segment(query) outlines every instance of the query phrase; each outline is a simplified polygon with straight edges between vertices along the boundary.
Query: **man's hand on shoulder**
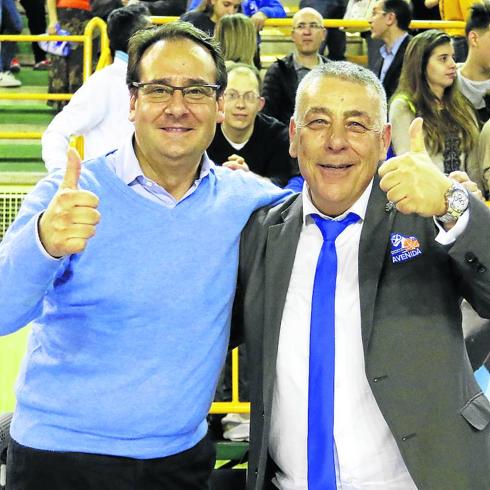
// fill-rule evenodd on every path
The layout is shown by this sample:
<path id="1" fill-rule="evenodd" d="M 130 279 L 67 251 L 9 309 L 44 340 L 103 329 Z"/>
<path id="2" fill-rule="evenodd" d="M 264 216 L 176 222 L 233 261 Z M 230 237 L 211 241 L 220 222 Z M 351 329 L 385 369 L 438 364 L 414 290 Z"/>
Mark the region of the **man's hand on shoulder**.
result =
<path id="1" fill-rule="evenodd" d="M 451 179 L 442 173 L 433 163 L 425 147 L 424 138 L 422 129 L 423 123 L 423 118 L 416 118 L 412 123 L 409 130 L 410 142 L 410 151 L 402 155 L 389 159 L 379 167 L 379 174 L 381 178 L 380 187 L 387 195 L 388 200 L 395 203 L 397 210 L 404 214 L 414 213 L 424 217 L 441 216 L 447 212 L 446 193 L 453 183 Z"/>
<path id="2" fill-rule="evenodd" d="M 89 239 L 95 234 L 95 228 L 100 219 L 100 213 L 96 210 L 99 200 L 97 196 L 89 191 L 79 190 L 78 185 L 81 169 L 81 161 L 77 152 L 73 149 L 68 150 L 68 160 L 63 180 L 57 192 L 52 199 L 48 207 L 39 220 L 39 236 L 42 244 L 48 254 L 57 258 L 76 253 L 82 252 L 85 248 Z"/>
<path id="3" fill-rule="evenodd" d="M 233 154 L 229 156 L 227 161 L 222 164 L 222 166 L 226 167 L 232 170 L 237 170 L 250 171 L 250 169 L 243 157 L 240 156 L 235 154 Z"/>

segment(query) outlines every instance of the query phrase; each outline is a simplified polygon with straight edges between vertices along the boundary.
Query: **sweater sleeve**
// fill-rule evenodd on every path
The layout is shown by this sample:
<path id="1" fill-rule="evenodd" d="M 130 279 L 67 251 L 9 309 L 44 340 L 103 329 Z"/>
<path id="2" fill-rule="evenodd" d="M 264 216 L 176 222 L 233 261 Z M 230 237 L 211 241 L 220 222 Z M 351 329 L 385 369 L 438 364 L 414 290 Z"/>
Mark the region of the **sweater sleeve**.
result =
<path id="1" fill-rule="evenodd" d="M 58 260 L 50 258 L 39 246 L 37 239 L 37 225 L 39 216 L 47 207 L 52 197 L 58 189 L 59 183 L 49 177 L 39 183 L 33 191 L 26 197 L 17 217 L 9 229 L 0 245 L 0 310 L 2 314 L 0 320 L 0 336 L 16 331 L 26 325 L 40 313 L 44 295 L 52 285 L 56 276 L 66 264 L 66 260 Z"/>
<path id="2" fill-rule="evenodd" d="M 389 114 L 389 120 L 392 126 L 392 144 L 395 154 L 399 155 L 409 151 L 410 147 L 409 130 L 411 122 L 415 119 L 415 115 L 410 109 L 406 101 L 399 98 L 395 98 L 390 105 Z"/>

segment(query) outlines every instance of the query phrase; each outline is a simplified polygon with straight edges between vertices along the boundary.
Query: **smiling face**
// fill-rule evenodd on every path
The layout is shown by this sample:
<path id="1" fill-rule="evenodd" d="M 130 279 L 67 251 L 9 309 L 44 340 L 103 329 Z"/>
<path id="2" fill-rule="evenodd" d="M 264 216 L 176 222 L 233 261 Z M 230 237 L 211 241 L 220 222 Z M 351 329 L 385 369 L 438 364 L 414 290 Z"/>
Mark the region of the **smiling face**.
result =
<path id="1" fill-rule="evenodd" d="M 426 76 L 428 84 L 434 94 L 441 99 L 445 89 L 451 86 L 454 82 L 456 78 L 456 63 L 454 59 L 454 49 L 450 43 L 446 43 L 434 48 L 429 58 L 426 69 Z"/>
<path id="2" fill-rule="evenodd" d="M 169 101 L 164 103 L 152 101 L 139 90 L 134 90 L 130 98 L 130 120 L 135 124 L 136 153 L 141 163 L 148 162 L 153 169 L 173 168 L 184 167 L 188 169 L 197 168 L 202 156 L 214 137 L 216 123 L 222 121 L 222 102 L 213 95 L 198 103 L 190 103 L 184 100 L 182 91 L 175 91 Z M 216 66 L 210 53 L 203 47 L 188 39 L 159 40 L 145 51 L 140 63 L 139 82 L 149 82 L 157 80 L 163 83 L 180 87 L 199 84 L 216 84 Z"/>
<path id="3" fill-rule="evenodd" d="M 262 108 L 264 104 L 264 99 L 260 97 L 258 81 L 254 73 L 249 70 L 240 68 L 229 72 L 227 88 L 224 97 L 224 120 L 223 125 L 225 129 L 231 128 L 237 131 L 247 132 L 254 124 L 257 114 Z"/>
<path id="4" fill-rule="evenodd" d="M 365 190 L 375 173 L 378 162 L 385 158 L 390 139 L 391 130 L 390 126 L 381 122 L 379 97 L 374 88 L 357 83 L 330 77 L 314 78 L 301 94 L 298 103 L 297 121 L 293 118 L 290 125 L 290 154 L 298 159 L 301 173 L 309 185 L 312 201 L 319 210 L 330 216 L 337 216 L 349 209 Z"/>
<path id="5" fill-rule="evenodd" d="M 323 26 L 323 19 L 320 14 L 311 8 L 306 8 L 297 12 L 293 18 L 293 28 L 291 36 L 297 50 L 299 54 L 306 55 L 314 54 L 319 51 L 321 44 L 325 38 L 326 32 Z"/>

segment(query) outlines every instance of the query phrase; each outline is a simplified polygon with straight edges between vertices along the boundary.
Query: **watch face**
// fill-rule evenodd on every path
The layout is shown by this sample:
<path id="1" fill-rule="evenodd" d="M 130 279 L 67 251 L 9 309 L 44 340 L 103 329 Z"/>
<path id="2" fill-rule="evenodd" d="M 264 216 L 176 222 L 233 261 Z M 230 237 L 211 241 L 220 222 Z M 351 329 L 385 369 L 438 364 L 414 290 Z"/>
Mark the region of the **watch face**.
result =
<path id="1" fill-rule="evenodd" d="M 455 211 L 459 212 L 463 212 L 466 210 L 468 203 L 468 198 L 465 192 L 461 190 L 455 190 L 452 195 L 450 200 L 451 202 L 451 206 Z"/>

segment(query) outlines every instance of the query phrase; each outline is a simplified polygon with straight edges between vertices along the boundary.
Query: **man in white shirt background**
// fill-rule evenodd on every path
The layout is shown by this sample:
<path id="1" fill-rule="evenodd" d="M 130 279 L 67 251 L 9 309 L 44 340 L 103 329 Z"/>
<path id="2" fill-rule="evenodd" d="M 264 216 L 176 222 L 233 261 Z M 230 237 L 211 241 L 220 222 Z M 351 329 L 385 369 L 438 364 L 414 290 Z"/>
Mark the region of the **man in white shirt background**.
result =
<path id="1" fill-rule="evenodd" d="M 134 131 L 134 125 L 128 120 L 129 104 L 129 92 L 126 82 L 126 77 L 128 57 L 127 53 L 128 41 L 132 34 L 150 24 L 148 8 L 140 3 L 114 10 L 108 17 L 108 33 L 113 63 L 92 75 L 73 96 L 69 103 L 56 116 L 42 135 L 42 156 L 47 170 L 52 171 L 66 166 L 66 155 L 71 135 L 84 136 L 84 158 L 89 159 L 105 154 L 119 147 Z"/>
<path id="2" fill-rule="evenodd" d="M 292 156 L 297 156 L 305 184 L 303 192 L 274 208 L 257 211 L 242 234 L 235 318 L 243 320 L 250 365 L 251 423 L 248 489 L 316 490 L 351 489 L 402 490 L 490 489 L 490 403 L 476 383 L 465 346 L 461 325 L 460 300 L 464 296 L 482 317 L 490 317 L 489 239 L 490 211 L 461 185 L 436 170 L 424 148 L 421 118 L 411 126 L 411 152 L 383 163 L 390 140 L 390 126 L 386 124 L 386 99 L 380 83 L 369 70 L 347 63 L 331 63 L 313 69 L 300 84 L 290 131 Z M 325 244 L 317 220 L 336 226 L 353 214 L 355 219 L 334 241 L 337 268 L 333 275 L 334 294 L 322 296 L 320 303 L 334 300 L 331 336 L 323 358 L 335 364 L 330 376 L 332 392 L 324 391 L 322 377 L 312 378 L 312 347 L 317 351 L 313 335 L 315 291 Z M 318 433 L 334 442 L 316 472 L 310 462 L 317 454 L 309 446 Z M 310 412 L 313 401 L 323 403 L 330 395 L 333 401 L 316 413 Z M 331 432 L 324 430 L 326 419 L 333 419 Z M 328 469 L 330 481 L 321 472 Z M 467 178 L 460 174 L 454 177 L 462 181 Z"/>

